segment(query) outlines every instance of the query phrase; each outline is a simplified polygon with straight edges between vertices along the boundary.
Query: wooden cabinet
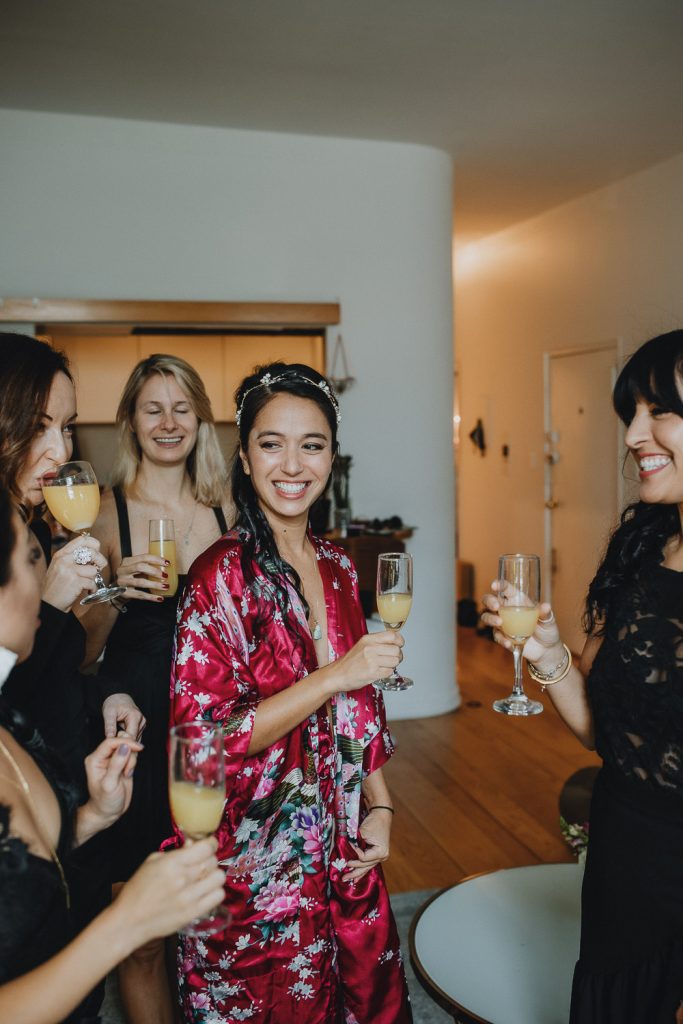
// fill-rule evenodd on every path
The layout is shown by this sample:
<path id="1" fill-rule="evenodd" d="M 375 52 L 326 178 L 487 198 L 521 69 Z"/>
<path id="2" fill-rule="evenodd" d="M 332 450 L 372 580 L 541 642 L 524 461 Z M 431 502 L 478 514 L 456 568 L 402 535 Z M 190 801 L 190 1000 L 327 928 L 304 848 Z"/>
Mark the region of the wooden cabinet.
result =
<path id="1" fill-rule="evenodd" d="M 366 617 L 370 617 L 376 610 L 376 593 L 377 563 L 378 555 L 391 552 L 402 552 L 406 549 L 404 542 L 392 535 L 361 534 L 344 538 L 333 536 L 329 537 L 336 544 L 344 548 L 353 562 L 358 573 L 358 580 L 362 606 Z"/>
<path id="2" fill-rule="evenodd" d="M 73 335 L 59 333 L 54 337 L 53 344 L 68 356 L 76 382 L 80 422 L 94 424 L 113 423 L 121 394 L 127 378 L 138 361 L 154 353 L 165 353 L 182 357 L 195 368 L 203 380 L 217 421 L 235 422 L 234 392 L 243 378 L 252 372 L 255 367 L 275 360 L 305 363 L 324 373 L 325 355 L 323 334 L 205 334 Z"/>
<path id="3" fill-rule="evenodd" d="M 130 335 L 118 336 L 114 335 L 92 336 L 75 335 L 67 337 L 61 336 L 53 342 L 56 347 L 67 355 L 76 385 L 79 422 L 98 424 L 114 422 L 119 401 L 125 384 L 132 369 L 139 359 L 139 338 Z"/>
<path id="4" fill-rule="evenodd" d="M 252 373 L 255 367 L 274 361 L 305 363 L 324 373 L 324 340 L 322 335 L 292 335 L 254 334 L 236 335 L 224 336 L 224 405 L 227 420 L 233 421 L 235 417 L 234 393 L 243 379 Z"/>
<path id="5" fill-rule="evenodd" d="M 143 359 L 153 354 L 162 353 L 182 358 L 197 371 L 202 380 L 211 403 L 215 420 L 220 421 L 228 419 L 223 382 L 224 374 L 224 338 L 219 335 L 182 336 L 158 335 L 140 335 L 139 340 L 139 359 Z"/>

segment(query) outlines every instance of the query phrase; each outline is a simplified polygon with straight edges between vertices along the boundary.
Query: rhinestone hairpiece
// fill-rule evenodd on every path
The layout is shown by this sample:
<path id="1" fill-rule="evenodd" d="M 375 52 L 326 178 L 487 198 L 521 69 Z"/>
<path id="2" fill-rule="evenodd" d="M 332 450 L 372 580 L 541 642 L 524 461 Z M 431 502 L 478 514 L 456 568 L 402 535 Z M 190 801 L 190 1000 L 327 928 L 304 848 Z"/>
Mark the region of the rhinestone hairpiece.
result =
<path id="1" fill-rule="evenodd" d="M 273 376 L 267 372 L 260 380 L 243 394 L 241 401 L 236 413 L 236 423 L 239 428 L 243 407 L 247 396 L 261 387 L 268 386 L 286 380 L 300 380 L 308 384 L 319 388 L 326 396 L 330 402 L 335 412 L 337 425 L 339 425 L 341 418 L 340 409 L 335 395 L 326 380 L 316 382 L 305 376 L 297 373 L 293 374 L 290 373 Z"/>

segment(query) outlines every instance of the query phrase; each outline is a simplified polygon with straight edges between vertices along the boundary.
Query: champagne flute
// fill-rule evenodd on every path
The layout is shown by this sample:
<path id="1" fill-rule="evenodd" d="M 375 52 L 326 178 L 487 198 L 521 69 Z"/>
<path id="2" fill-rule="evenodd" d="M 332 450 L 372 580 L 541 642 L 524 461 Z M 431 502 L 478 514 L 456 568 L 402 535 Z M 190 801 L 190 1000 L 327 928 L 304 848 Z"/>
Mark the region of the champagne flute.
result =
<path id="1" fill-rule="evenodd" d="M 100 495 L 96 475 L 90 463 L 83 461 L 73 461 L 58 466 L 54 474 L 43 478 L 42 485 L 43 497 L 52 516 L 68 530 L 87 537 L 98 515 L 100 506 Z M 98 589 L 81 600 L 81 606 L 105 602 L 122 595 L 125 591 L 124 587 L 113 585 L 106 585 L 99 569 L 96 569 L 95 582 Z"/>
<path id="2" fill-rule="evenodd" d="M 522 677 L 522 650 L 527 639 L 533 634 L 538 620 L 540 596 L 540 559 L 537 555 L 509 554 L 499 557 L 498 580 L 499 584 L 498 597 L 500 604 L 498 613 L 502 620 L 502 630 L 511 639 L 514 663 L 514 684 L 512 693 L 508 697 L 493 702 L 493 709 L 506 715 L 527 716 L 535 715 L 543 712 L 543 704 L 528 697 L 524 691 Z"/>
<path id="3" fill-rule="evenodd" d="M 168 587 L 164 589 L 151 589 L 150 593 L 164 597 L 169 597 L 176 594 L 178 583 L 174 520 L 162 519 L 149 519 L 149 553 L 164 558 L 168 563 Z"/>
<path id="4" fill-rule="evenodd" d="M 377 580 L 377 607 L 385 628 L 399 630 L 407 619 L 412 606 L 413 572 L 412 556 L 405 553 L 387 553 L 378 555 Z M 375 685 L 386 691 L 400 691 L 413 687 L 413 680 L 399 674 L 395 668 L 390 677 L 376 681 Z"/>
<path id="5" fill-rule="evenodd" d="M 186 842 L 206 838 L 215 832 L 221 820 L 225 799 L 225 759 L 223 730 L 209 722 L 198 721 L 175 726 L 170 729 L 169 783 L 170 806 L 175 823 L 182 832 Z M 197 936 L 213 934 L 224 930 L 230 924 L 231 916 L 226 904 L 220 904 L 205 918 L 195 920 L 183 929 L 184 933 Z"/>

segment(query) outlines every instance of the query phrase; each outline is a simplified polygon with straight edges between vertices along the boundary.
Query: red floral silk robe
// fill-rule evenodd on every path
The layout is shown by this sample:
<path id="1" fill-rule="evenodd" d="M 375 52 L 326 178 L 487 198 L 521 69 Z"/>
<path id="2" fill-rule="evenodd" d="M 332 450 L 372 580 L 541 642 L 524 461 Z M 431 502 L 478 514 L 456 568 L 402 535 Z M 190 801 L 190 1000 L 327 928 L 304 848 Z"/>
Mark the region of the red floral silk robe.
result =
<path id="1" fill-rule="evenodd" d="M 172 724 L 201 719 L 220 722 L 225 730 L 227 798 L 218 836 L 220 861 L 226 870 L 226 896 L 234 917 L 226 932 L 208 938 L 180 937 L 179 986 L 185 1020 L 205 1024 L 297 1024 L 409 1024 L 411 1016 L 398 938 L 381 869 L 376 867 L 356 884 L 341 881 L 346 861 L 354 857 L 349 840 L 357 841 L 363 778 L 383 764 L 393 752 L 381 694 L 372 686 L 332 699 L 332 728 L 325 706 L 257 756 L 247 754 L 259 701 L 295 683 L 317 668 L 316 654 L 301 601 L 290 588 L 291 622 L 298 621 L 299 641 L 286 628 L 270 582 L 261 575 L 247 588 L 241 571 L 239 534 L 232 532 L 209 549 L 193 564 L 179 612 L 171 703 Z M 325 591 L 330 662 L 346 653 L 365 631 L 355 570 L 343 549 L 313 538 Z"/>

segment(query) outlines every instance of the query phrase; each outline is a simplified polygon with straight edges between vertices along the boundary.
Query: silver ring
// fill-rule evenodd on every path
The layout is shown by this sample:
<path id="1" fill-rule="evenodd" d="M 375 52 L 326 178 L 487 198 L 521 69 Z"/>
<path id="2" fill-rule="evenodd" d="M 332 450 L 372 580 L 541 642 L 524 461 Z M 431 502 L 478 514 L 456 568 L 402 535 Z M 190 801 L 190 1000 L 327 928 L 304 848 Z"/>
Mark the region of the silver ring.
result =
<path id="1" fill-rule="evenodd" d="M 551 611 L 549 618 L 545 619 L 538 619 L 538 623 L 544 625 L 554 623 L 555 619 L 554 613 Z"/>
<path id="2" fill-rule="evenodd" d="M 87 547 L 82 545 L 75 548 L 73 552 L 73 561 L 78 565 L 86 565 L 92 563 L 92 551 Z"/>

